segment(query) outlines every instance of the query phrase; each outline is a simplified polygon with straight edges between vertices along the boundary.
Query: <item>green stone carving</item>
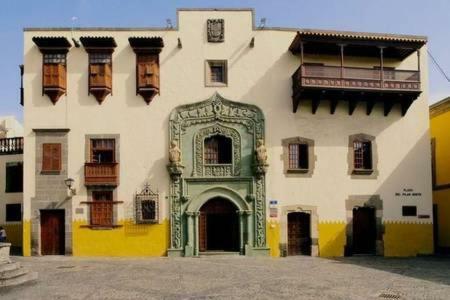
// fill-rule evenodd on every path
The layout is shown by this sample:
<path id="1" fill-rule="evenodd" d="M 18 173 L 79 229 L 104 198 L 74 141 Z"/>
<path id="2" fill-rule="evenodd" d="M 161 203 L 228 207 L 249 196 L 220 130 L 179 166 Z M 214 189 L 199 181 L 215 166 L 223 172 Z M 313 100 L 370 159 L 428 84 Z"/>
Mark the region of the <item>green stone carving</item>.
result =
<path id="1" fill-rule="evenodd" d="M 170 115 L 169 126 L 169 140 L 173 149 L 175 144 L 181 150 L 182 163 L 174 164 L 173 159 L 168 165 L 168 170 L 171 176 L 170 189 L 171 245 L 169 255 L 185 256 L 198 255 L 198 211 L 205 202 L 214 197 L 222 197 L 234 203 L 238 210 L 240 221 L 240 244 L 241 252 L 247 255 L 268 253 L 266 246 L 266 222 L 265 175 L 267 164 L 261 161 L 261 144 L 264 139 L 264 118 L 260 109 L 253 105 L 227 100 L 215 93 L 212 97 L 204 101 L 175 108 Z M 232 140 L 233 153 L 232 164 L 204 165 L 204 139 L 216 134 L 226 136 Z M 260 154 L 259 160 L 256 153 Z"/>

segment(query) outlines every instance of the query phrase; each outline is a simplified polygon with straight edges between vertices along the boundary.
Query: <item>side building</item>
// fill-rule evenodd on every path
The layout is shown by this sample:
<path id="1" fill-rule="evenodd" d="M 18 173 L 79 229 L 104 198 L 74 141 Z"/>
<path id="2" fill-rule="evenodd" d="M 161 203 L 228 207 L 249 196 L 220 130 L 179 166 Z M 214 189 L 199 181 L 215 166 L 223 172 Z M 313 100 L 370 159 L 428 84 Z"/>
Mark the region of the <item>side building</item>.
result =
<path id="1" fill-rule="evenodd" d="M 228 251 L 249 255 L 305 255 L 338 256 L 357 254 L 375 254 L 389 256 L 411 256 L 433 253 L 432 201 L 427 87 L 426 38 L 419 36 L 260 27 L 255 26 L 253 9 L 179 9 L 177 28 L 27 28 L 24 32 L 24 118 L 25 122 L 24 250 L 25 255 L 59 254 L 121 256 L 196 256 L 209 251 Z"/>
<path id="2" fill-rule="evenodd" d="M 0 226 L 4 227 L 7 233 L 7 241 L 11 243 L 13 248 L 13 252 L 20 253 L 22 246 L 22 213 L 23 191 L 23 126 L 12 116 L 0 117 Z"/>
<path id="3" fill-rule="evenodd" d="M 434 239 L 436 252 L 441 253 L 450 253 L 450 158 L 449 154 L 450 148 L 450 135 L 448 130 L 450 125 L 450 96 L 430 106 L 430 123 L 432 158 L 432 164 L 433 200 L 434 222 Z"/>

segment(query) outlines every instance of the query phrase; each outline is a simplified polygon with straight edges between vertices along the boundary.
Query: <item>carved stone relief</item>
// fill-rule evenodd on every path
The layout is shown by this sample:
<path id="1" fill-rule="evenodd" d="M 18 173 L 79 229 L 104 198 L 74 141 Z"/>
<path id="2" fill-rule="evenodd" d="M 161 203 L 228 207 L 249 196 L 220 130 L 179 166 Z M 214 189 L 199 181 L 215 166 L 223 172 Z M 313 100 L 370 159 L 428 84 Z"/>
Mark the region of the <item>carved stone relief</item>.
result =
<path id="1" fill-rule="evenodd" d="M 208 42 L 218 43 L 219 42 L 224 42 L 224 19 L 208 19 L 207 22 L 207 34 Z"/>

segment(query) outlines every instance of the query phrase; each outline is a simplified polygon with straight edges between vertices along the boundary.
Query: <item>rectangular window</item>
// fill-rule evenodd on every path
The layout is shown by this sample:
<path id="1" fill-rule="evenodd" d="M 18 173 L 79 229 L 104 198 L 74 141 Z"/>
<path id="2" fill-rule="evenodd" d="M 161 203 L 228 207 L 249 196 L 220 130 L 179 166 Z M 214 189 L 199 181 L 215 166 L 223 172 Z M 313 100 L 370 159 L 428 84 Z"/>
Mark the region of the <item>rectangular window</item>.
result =
<path id="1" fill-rule="evenodd" d="M 21 206 L 21 204 L 6 204 L 6 222 L 16 222 L 21 221 L 22 217 Z"/>
<path id="2" fill-rule="evenodd" d="M 417 206 L 402 206 L 402 216 L 417 216 Z"/>
<path id="3" fill-rule="evenodd" d="M 92 139 L 91 142 L 91 162 L 96 163 L 114 163 L 116 158 L 115 157 L 115 140 L 113 139 Z"/>
<path id="4" fill-rule="evenodd" d="M 23 191 L 23 163 L 21 162 L 18 162 L 14 163 L 7 163 L 6 166 L 6 181 L 5 192 L 8 193 L 18 193 Z"/>
<path id="5" fill-rule="evenodd" d="M 308 144 L 289 144 L 288 150 L 289 152 L 289 169 L 303 169 L 307 170 L 309 167 L 308 148 Z"/>
<path id="6" fill-rule="evenodd" d="M 372 168 L 371 142 L 369 141 L 354 141 L 353 143 L 354 159 L 354 168 L 357 170 L 371 170 Z"/>
<path id="7" fill-rule="evenodd" d="M 91 211 L 91 225 L 96 226 L 103 226 L 108 227 L 113 225 L 113 191 L 92 191 L 92 203 L 90 207 Z"/>
<path id="8" fill-rule="evenodd" d="M 228 82 L 227 77 L 227 61 L 225 60 L 211 60 L 206 62 L 206 85 L 209 86 L 226 86 Z"/>
<path id="9" fill-rule="evenodd" d="M 57 172 L 61 171 L 61 144 L 59 143 L 44 143 L 43 146 L 42 168 L 43 173 L 44 172 Z"/>

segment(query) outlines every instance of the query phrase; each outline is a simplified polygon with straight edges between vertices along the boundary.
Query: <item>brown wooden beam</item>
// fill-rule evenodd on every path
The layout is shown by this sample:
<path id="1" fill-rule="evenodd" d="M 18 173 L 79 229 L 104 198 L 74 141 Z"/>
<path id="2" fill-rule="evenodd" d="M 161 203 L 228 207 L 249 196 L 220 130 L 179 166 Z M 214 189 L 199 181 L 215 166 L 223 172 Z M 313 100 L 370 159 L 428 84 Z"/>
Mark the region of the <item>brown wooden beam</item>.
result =
<path id="1" fill-rule="evenodd" d="M 296 96 L 298 97 L 294 97 L 292 98 L 293 106 L 293 113 L 296 113 L 299 105 L 300 103 L 300 96 Z"/>
<path id="2" fill-rule="evenodd" d="M 369 99 L 368 101 L 367 99 L 366 108 L 366 114 L 369 116 L 372 112 L 373 108 L 375 104 L 375 101 L 373 99 Z"/>
<path id="3" fill-rule="evenodd" d="M 331 100 L 330 101 L 330 114 L 334 114 L 336 110 L 337 104 L 338 106 L 338 100 L 333 99 Z"/>
<path id="4" fill-rule="evenodd" d="M 319 106 L 320 102 L 320 98 L 321 97 L 312 99 L 312 114 L 315 114 Z"/>
<path id="5" fill-rule="evenodd" d="M 384 101 L 384 116 L 388 116 L 394 104 L 394 100 L 393 102 L 392 99 L 389 99 Z"/>
<path id="6" fill-rule="evenodd" d="M 402 116 L 405 116 L 408 110 L 412 104 L 413 102 L 414 101 L 410 99 L 406 99 L 401 102 L 401 112 Z"/>
<path id="7" fill-rule="evenodd" d="M 349 100 L 349 112 L 348 110 L 349 115 L 352 115 L 354 111 L 356 108 L 358 101 L 356 99 L 353 99 Z"/>

